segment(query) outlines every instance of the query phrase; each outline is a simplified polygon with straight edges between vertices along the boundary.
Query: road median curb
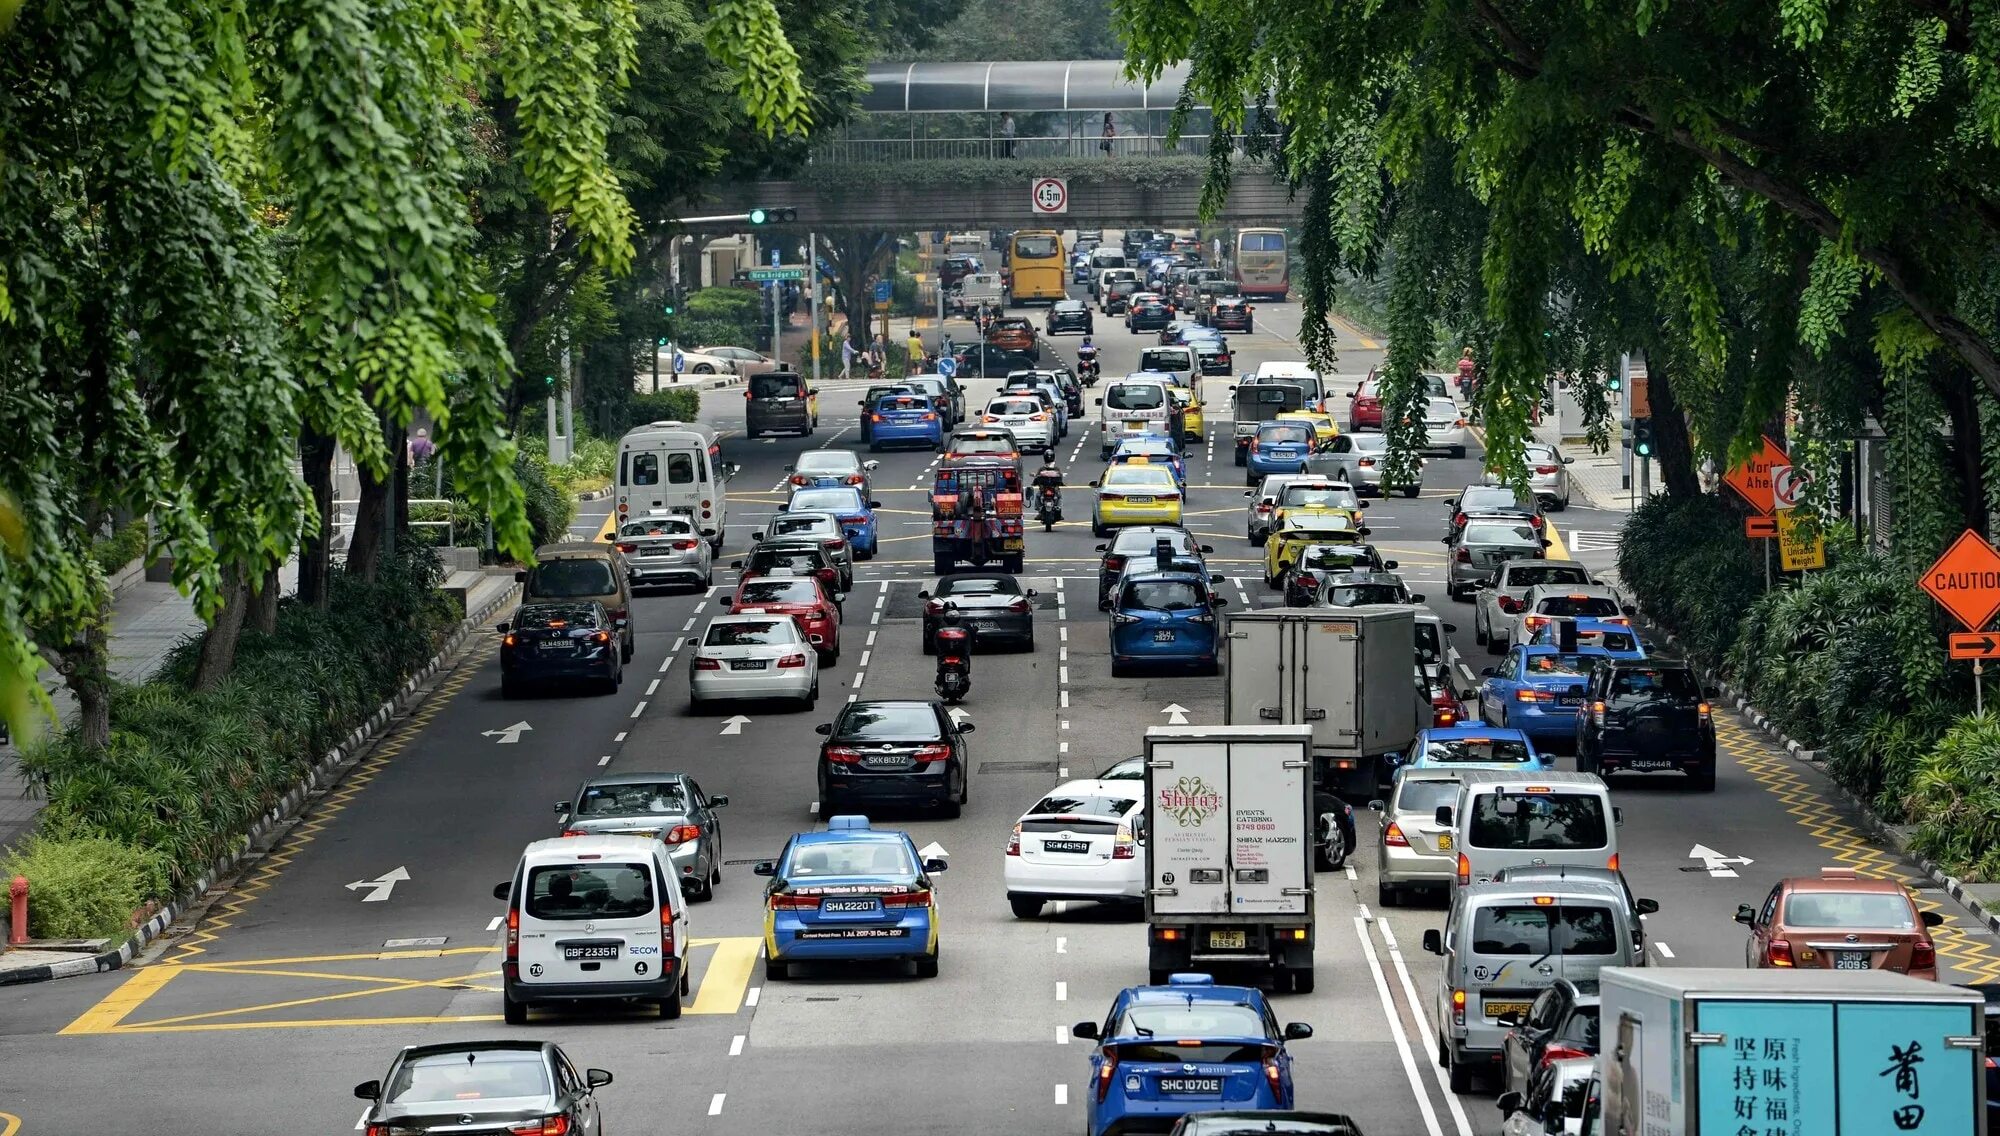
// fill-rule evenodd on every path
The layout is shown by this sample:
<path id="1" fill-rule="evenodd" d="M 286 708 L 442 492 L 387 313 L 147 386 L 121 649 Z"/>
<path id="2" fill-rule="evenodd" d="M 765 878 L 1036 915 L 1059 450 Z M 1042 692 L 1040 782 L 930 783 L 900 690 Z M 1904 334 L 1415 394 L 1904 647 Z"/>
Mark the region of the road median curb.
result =
<path id="1" fill-rule="evenodd" d="M 428 681 L 455 661 L 488 616 L 515 599 L 519 587 L 510 587 L 471 612 L 447 638 L 437 653 L 406 680 L 401 689 L 323 758 L 239 838 L 237 851 L 217 861 L 194 885 L 145 920 L 116 947 L 92 955 L 13 970 L 0 970 L 0 986 L 10 986 L 103 972 L 124 967 L 186 913 L 200 904 L 210 891 L 248 861 L 263 856 L 267 842 L 280 835 L 302 816 L 305 806 L 339 783 L 361 759 L 363 750 L 400 713 L 419 697 Z"/>

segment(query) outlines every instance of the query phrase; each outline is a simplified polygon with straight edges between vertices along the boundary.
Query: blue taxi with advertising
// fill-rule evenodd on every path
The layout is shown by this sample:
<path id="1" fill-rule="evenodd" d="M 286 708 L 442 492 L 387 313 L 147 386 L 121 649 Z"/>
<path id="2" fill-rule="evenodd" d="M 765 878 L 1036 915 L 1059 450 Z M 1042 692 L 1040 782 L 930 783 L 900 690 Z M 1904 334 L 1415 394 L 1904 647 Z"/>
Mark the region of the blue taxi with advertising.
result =
<path id="1" fill-rule="evenodd" d="M 1553 771 L 1555 767 L 1551 759 L 1537 750 L 1531 738 L 1521 730 L 1479 725 L 1458 725 L 1420 730 L 1398 769 L 1490 769 L 1533 773 Z"/>
<path id="2" fill-rule="evenodd" d="M 795 963 L 895 960 L 913 963 L 919 978 L 938 974 L 939 934 L 933 876 L 947 869 L 944 859 L 924 859 L 906 832 L 872 829 L 866 816 L 840 815 L 829 818 L 827 830 L 794 834 L 776 860 L 756 863 L 753 873 L 770 878 L 764 901 L 765 977 L 773 981 L 788 978 Z"/>
<path id="3" fill-rule="evenodd" d="M 1129 566 L 1110 595 L 1110 638 L 1112 675 L 1121 677 L 1139 667 L 1191 667 L 1207 675 L 1219 673 L 1220 628 L 1215 611 L 1227 602 L 1213 592 L 1214 579 L 1204 567 L 1164 557 L 1151 567 L 1139 571 Z"/>
<path id="4" fill-rule="evenodd" d="M 1512 648 L 1499 664 L 1484 668 L 1477 694 L 1479 720 L 1490 725 L 1520 730 L 1541 745 L 1573 746 L 1577 716 L 1584 704 L 1586 687 L 1593 660 L 1608 656 L 1604 649 L 1580 646 L 1570 652 L 1555 646 L 1522 645 Z"/>
<path id="5" fill-rule="evenodd" d="M 1130 986 L 1116 995 L 1104 1020 L 1075 1023 L 1071 1036 L 1095 1042 L 1084 1096 L 1086 1136 L 1117 1136 L 1136 1131 L 1164 1132 L 1183 1115 L 1220 1109 L 1289 1110 L 1295 1099 L 1292 1062 L 1286 1042 L 1311 1038 L 1313 1029 L 1302 1021 L 1280 1025 L 1265 996 L 1256 988 L 1218 985 L 1208 974 L 1172 974 L 1165 985 Z"/>
<path id="6" fill-rule="evenodd" d="M 1545 622 L 1537 625 L 1530 635 L 1529 645 L 1556 646 L 1572 649 L 1579 646 L 1597 649 L 1614 658 L 1627 659 L 1646 659 L 1648 655 L 1635 629 L 1628 624 L 1595 619 L 1551 617 Z"/>
<path id="7" fill-rule="evenodd" d="M 915 445 L 932 449 L 941 449 L 946 436 L 946 424 L 932 398 L 920 392 L 881 395 L 869 410 L 869 448 L 876 452 L 893 445 Z"/>
<path id="8" fill-rule="evenodd" d="M 1115 446 L 1110 459 L 1111 464 L 1127 463 L 1164 465 L 1171 469 L 1178 484 L 1185 490 L 1186 484 L 1186 470 L 1183 452 L 1175 441 L 1162 434 L 1148 434 L 1123 436 Z"/>
<path id="9" fill-rule="evenodd" d="M 870 559 L 876 554 L 878 546 L 877 526 L 873 510 L 880 507 L 880 502 L 869 500 L 857 487 L 815 487 L 796 489 L 779 512 L 825 512 L 836 517 L 857 559 Z"/>

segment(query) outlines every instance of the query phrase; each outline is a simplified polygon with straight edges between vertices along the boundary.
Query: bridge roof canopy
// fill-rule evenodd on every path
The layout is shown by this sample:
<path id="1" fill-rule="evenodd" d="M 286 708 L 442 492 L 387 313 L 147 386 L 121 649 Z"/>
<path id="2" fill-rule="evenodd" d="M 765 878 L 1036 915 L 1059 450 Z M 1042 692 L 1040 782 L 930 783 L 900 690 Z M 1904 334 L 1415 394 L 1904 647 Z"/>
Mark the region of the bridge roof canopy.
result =
<path id="1" fill-rule="evenodd" d="M 869 66 L 866 78 L 871 89 L 862 97 L 862 110 L 874 113 L 925 113 L 1173 110 L 1189 75 L 1186 63 L 1169 67 L 1150 85 L 1125 79 L 1121 60 L 1077 60 L 1067 61 L 875 63 Z"/>

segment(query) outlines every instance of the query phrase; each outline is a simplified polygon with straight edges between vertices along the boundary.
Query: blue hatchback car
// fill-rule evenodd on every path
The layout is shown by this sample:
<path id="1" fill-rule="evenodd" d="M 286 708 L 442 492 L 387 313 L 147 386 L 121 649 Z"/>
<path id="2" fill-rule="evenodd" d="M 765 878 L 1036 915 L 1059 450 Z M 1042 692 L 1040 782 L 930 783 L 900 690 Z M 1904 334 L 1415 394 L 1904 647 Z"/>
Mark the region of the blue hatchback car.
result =
<path id="1" fill-rule="evenodd" d="M 1530 645 L 1556 646 L 1572 636 L 1565 625 L 1573 626 L 1572 650 L 1577 646 L 1598 648 L 1613 657 L 1623 659 L 1643 659 L 1648 657 L 1636 630 L 1628 624 L 1586 618 L 1551 617 L 1548 621 L 1537 626 L 1529 640 Z"/>
<path id="2" fill-rule="evenodd" d="M 752 871 L 771 880 L 766 892 L 764 926 L 766 979 L 785 980 L 793 963 L 828 961 L 912 961 L 920 978 L 938 974 L 939 942 L 933 876 L 947 869 L 944 859 L 923 859 L 906 832 L 872 829 L 865 816 L 841 815 L 829 818 L 827 830 L 793 835 L 777 860 L 758 862 Z"/>
<path id="3" fill-rule="evenodd" d="M 1183 1115 L 1220 1109 L 1273 1110 L 1294 1107 L 1292 1060 L 1285 1043 L 1312 1037 L 1311 1026 L 1296 1022 L 1280 1026 L 1264 995 L 1255 988 L 1217 985 L 1207 974 L 1173 974 L 1164 986 L 1130 986 L 1116 995 L 1104 1022 L 1080 1022 L 1072 1027 L 1072 1036 L 1097 1042 L 1090 1058 L 1090 1078 L 1084 1089 L 1087 1136 L 1118 1136 L 1135 1131 L 1164 1132 Z"/>
<path id="4" fill-rule="evenodd" d="M 1304 473 L 1314 439 L 1313 428 L 1302 421 L 1286 422 L 1273 421 L 1260 424 L 1249 445 L 1246 457 L 1247 483 L 1254 487 L 1267 475 Z"/>
<path id="5" fill-rule="evenodd" d="M 1213 593 L 1210 574 L 1191 565 L 1176 563 L 1170 568 L 1129 571 L 1119 580 L 1110 599 L 1111 674 L 1121 677 L 1138 667 L 1189 667 L 1208 675 L 1219 673 L 1219 624 L 1214 611 L 1226 602 Z"/>
<path id="6" fill-rule="evenodd" d="M 946 436 L 945 422 L 931 399 L 920 393 L 881 395 L 869 412 L 869 447 L 874 453 L 893 445 L 916 445 L 936 450 L 942 449 Z"/>
<path id="7" fill-rule="evenodd" d="M 1574 651 L 1565 652 L 1554 646 L 1521 645 L 1511 649 L 1499 665 L 1484 668 L 1478 692 L 1478 713 L 1482 723 L 1521 731 L 1542 746 L 1574 744 L 1576 719 L 1584 704 L 1586 686 L 1593 659 L 1608 656 L 1602 648 L 1580 646 Z"/>
<path id="8" fill-rule="evenodd" d="M 836 516 L 857 558 L 870 559 L 876 554 L 878 546 L 877 527 L 873 511 L 880 503 L 866 499 L 859 489 L 851 487 L 816 487 L 796 489 L 779 512 L 826 512 Z"/>
<path id="9" fill-rule="evenodd" d="M 1531 738 L 1520 730 L 1479 725 L 1460 726 L 1420 730 L 1398 769 L 1492 769 L 1530 773 L 1553 771 L 1554 766 L 1551 760 L 1536 749 Z"/>

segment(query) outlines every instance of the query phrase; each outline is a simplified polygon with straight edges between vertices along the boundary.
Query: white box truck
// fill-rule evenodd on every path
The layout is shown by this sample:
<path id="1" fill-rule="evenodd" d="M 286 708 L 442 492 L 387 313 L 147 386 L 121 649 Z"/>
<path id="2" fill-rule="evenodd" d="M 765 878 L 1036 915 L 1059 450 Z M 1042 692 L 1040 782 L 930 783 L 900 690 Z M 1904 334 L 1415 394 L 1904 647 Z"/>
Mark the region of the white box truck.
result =
<path id="1" fill-rule="evenodd" d="M 1231 725 L 1305 724 L 1311 731 L 1316 784 L 1321 792 L 1368 800 L 1388 781 L 1394 764 L 1389 758 L 1406 752 L 1421 724 L 1430 722 L 1428 698 L 1419 692 L 1415 675 L 1415 609 L 1407 606 L 1381 605 L 1338 609 L 1274 609 L 1233 613 L 1224 616 L 1227 668 L 1224 720 Z"/>
<path id="2" fill-rule="evenodd" d="M 1977 1136 L 1985 1133 L 1984 998 L 1976 991 L 1884 971 L 1844 972 L 1798 969 L 1606 968 L 1600 972 L 1599 1105 L 1578 1101 L 1585 1133 L 1614 1136 Z"/>
<path id="3" fill-rule="evenodd" d="M 1145 898 L 1151 984 L 1165 984 L 1174 971 L 1246 970 L 1276 989 L 1304 993 L 1313 990 L 1314 914 L 1310 730 L 1300 726 L 1154 727 L 1145 734 L 1145 830 L 1148 879 Z"/>

